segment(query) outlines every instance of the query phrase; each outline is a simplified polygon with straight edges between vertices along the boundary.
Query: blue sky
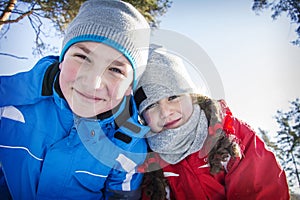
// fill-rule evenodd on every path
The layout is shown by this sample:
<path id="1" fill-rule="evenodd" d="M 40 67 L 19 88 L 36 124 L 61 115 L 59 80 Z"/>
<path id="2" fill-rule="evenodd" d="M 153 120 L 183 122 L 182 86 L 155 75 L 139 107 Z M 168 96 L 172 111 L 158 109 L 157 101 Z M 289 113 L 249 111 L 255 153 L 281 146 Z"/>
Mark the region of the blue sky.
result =
<path id="1" fill-rule="evenodd" d="M 300 96 L 300 81 L 299 77 L 300 71 L 300 48 L 292 45 L 289 42 L 297 37 L 294 32 L 295 26 L 291 25 L 287 17 L 283 14 L 278 20 L 272 21 L 270 11 L 264 11 L 258 16 L 251 10 L 252 1 L 229 0 L 225 1 L 217 0 L 190 0 L 186 1 L 174 0 L 172 6 L 161 20 L 160 28 L 177 32 L 191 39 L 203 48 L 215 65 L 223 83 L 226 101 L 234 115 L 246 122 L 255 129 L 260 128 L 272 132 L 277 131 L 277 125 L 273 117 L 278 109 L 287 110 L 290 101 Z M 27 22 L 23 20 L 19 25 L 11 25 L 11 29 L 5 40 L 1 39 L 0 52 L 9 53 L 29 58 L 26 60 L 18 60 L 0 55 L 0 74 L 9 74 L 30 69 L 39 58 L 31 55 L 34 35 Z M 51 43 L 55 45 L 60 49 L 61 39 L 51 39 Z"/>

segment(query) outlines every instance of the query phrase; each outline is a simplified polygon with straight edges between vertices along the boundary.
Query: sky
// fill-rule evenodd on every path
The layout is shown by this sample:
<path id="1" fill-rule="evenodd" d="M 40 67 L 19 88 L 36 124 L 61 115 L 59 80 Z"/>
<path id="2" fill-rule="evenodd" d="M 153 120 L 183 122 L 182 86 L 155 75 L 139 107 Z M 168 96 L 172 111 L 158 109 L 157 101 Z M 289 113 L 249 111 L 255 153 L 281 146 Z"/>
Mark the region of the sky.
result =
<path id="1" fill-rule="evenodd" d="M 277 110 L 287 111 L 289 107 L 289 102 L 300 96 L 300 66 L 300 48 L 293 45 L 289 42 L 296 38 L 295 29 L 285 14 L 274 21 L 269 11 L 265 11 L 258 15 L 251 9 L 253 1 L 228 0 L 224 1 L 218 0 L 173 0 L 173 4 L 164 16 L 160 17 L 160 28 L 178 33 L 197 43 L 209 57 L 213 63 L 224 87 L 224 98 L 234 115 L 247 123 L 256 130 L 260 128 L 269 132 L 270 136 L 274 138 L 275 132 L 278 128 L 274 118 Z M 7 75 L 22 71 L 29 70 L 39 58 L 32 55 L 32 46 L 35 34 L 24 19 L 19 25 L 12 25 L 5 39 L 0 39 L 0 52 L 12 54 L 29 58 L 20 60 L 5 56 L 0 56 L 0 74 Z M 55 45 L 60 49 L 61 39 L 51 39 L 51 43 Z"/>

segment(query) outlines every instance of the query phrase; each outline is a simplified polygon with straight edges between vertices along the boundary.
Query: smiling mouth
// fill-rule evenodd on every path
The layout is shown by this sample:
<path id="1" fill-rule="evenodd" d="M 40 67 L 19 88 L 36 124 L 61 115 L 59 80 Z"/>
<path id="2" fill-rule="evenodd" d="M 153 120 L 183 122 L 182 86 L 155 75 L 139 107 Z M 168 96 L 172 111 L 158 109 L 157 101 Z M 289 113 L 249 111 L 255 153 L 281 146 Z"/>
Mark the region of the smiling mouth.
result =
<path id="1" fill-rule="evenodd" d="M 97 97 L 95 97 L 95 96 L 83 93 L 82 93 L 79 91 L 75 89 L 73 90 L 77 91 L 75 92 L 85 99 L 89 100 L 90 101 L 97 101 L 104 100 L 104 99 Z"/>
<path id="2" fill-rule="evenodd" d="M 165 124 L 164 127 L 165 128 L 169 129 L 178 127 L 176 126 L 177 124 L 181 119 L 181 118 L 178 119 L 174 120 Z"/>

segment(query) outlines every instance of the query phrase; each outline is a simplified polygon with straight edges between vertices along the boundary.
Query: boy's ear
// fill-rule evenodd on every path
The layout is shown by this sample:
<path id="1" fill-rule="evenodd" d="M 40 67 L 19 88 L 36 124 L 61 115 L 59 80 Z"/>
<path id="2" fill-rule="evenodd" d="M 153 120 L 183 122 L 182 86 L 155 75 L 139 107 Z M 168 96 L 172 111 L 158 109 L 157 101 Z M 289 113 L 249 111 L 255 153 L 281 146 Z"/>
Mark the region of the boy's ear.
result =
<path id="1" fill-rule="evenodd" d="M 62 62 L 60 62 L 59 67 L 60 71 L 62 68 Z"/>

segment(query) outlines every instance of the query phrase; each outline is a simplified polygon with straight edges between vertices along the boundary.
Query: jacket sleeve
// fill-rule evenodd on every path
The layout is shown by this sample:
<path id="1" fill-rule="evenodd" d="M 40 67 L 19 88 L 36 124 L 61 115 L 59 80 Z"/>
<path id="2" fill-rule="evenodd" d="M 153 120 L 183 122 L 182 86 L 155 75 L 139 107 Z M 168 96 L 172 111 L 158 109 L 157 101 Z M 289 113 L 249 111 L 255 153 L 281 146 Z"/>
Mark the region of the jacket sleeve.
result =
<path id="1" fill-rule="evenodd" d="M 257 199 L 255 200 L 264 199 L 283 199 L 281 200 L 289 199 L 289 191 L 285 173 L 278 163 L 273 153 L 267 149 L 264 143 L 249 126 L 236 119 L 232 119 L 232 126 L 234 134 L 241 149 L 242 155 L 241 159 L 236 159 L 230 167 L 226 176 L 225 181 L 227 196 L 228 199 Z"/>
<path id="2" fill-rule="evenodd" d="M 124 199 L 133 200 L 141 198 L 141 185 L 143 177 L 143 173 L 138 172 L 137 168 L 144 162 L 146 156 L 147 150 L 146 141 L 141 137 L 134 146 L 130 149 L 128 154 L 120 154 L 117 159 L 117 165 L 112 169 L 110 174 L 106 181 L 105 192 L 105 199 Z"/>
<path id="3" fill-rule="evenodd" d="M 18 105 L 32 104 L 37 102 L 42 96 L 42 91 L 44 75 L 50 65 L 58 61 L 58 57 L 54 56 L 49 56 L 41 59 L 37 63 L 32 69 L 26 72 L 17 73 L 17 74 L 9 76 L 0 76 L 0 107 L 6 106 L 13 105 L 17 106 Z"/>
<path id="4" fill-rule="evenodd" d="M 129 172 L 117 172 L 115 169 L 110 176 L 107 181 L 106 188 L 104 196 L 105 196 L 105 199 L 114 200 L 124 199 L 129 200 L 139 200 L 141 197 L 141 190 L 140 186 L 143 178 L 143 174 L 134 172 L 133 173 Z"/>

